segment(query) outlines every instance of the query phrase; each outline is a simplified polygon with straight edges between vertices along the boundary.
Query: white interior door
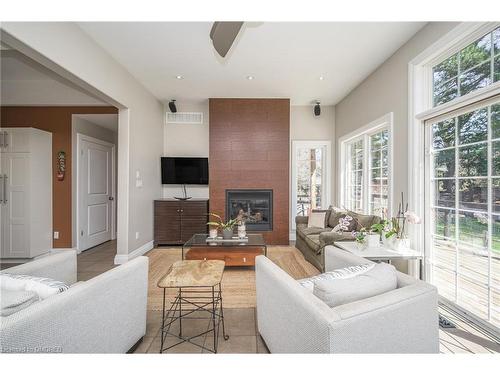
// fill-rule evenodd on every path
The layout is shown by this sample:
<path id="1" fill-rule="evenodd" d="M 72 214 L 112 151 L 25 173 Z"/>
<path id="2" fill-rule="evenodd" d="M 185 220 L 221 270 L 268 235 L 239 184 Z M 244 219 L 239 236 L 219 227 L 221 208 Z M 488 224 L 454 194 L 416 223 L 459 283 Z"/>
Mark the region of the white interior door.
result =
<path id="1" fill-rule="evenodd" d="M 29 199 L 28 192 L 30 160 L 30 153 L 4 153 L 1 158 L 1 166 L 0 173 L 2 177 L 0 181 L 2 185 L 0 189 L 1 193 L 0 197 L 2 230 L 2 257 L 11 258 L 23 258 L 29 256 Z"/>
<path id="2" fill-rule="evenodd" d="M 113 145 L 97 140 L 93 140 L 89 137 L 79 137 L 78 145 L 79 152 L 78 177 L 78 217 L 79 233 L 78 250 L 85 250 L 112 239 L 112 210 L 113 190 L 112 186 L 113 170 L 113 155 L 114 149 Z"/>

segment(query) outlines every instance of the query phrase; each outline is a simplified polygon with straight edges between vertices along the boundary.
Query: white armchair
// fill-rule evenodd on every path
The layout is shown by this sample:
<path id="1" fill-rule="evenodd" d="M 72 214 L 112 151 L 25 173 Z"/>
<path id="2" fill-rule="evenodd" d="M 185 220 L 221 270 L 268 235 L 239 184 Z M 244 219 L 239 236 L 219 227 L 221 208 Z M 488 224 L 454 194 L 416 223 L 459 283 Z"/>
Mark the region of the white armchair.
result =
<path id="1" fill-rule="evenodd" d="M 266 257 L 258 256 L 256 261 L 257 316 L 258 330 L 272 353 L 438 353 L 439 347 L 437 289 L 429 284 L 401 273 L 397 272 L 398 284 L 397 289 L 380 295 L 331 308 L 302 286 Z M 340 249 L 328 246 L 325 252 L 325 266 L 327 271 L 334 269 L 371 262 Z"/>
<path id="2" fill-rule="evenodd" d="M 148 257 L 139 257 L 97 276 L 90 280 L 76 284 L 66 291 L 36 303 L 21 311 L 0 319 L 0 352 L 53 352 L 76 353 L 125 353 L 145 335 L 146 326 L 148 276 Z M 76 283 L 76 251 L 64 251 L 19 266 L 6 269 L 6 273 L 26 274 L 51 278 L 71 284 Z"/>

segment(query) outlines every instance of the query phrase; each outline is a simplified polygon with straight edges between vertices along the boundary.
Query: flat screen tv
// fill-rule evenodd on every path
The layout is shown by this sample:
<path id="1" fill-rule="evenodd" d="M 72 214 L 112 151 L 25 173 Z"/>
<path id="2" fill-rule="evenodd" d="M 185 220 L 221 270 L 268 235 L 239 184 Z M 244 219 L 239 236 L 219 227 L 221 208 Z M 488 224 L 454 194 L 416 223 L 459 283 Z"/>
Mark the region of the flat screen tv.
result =
<path id="1" fill-rule="evenodd" d="M 208 185 L 208 158 L 186 157 L 162 157 L 161 162 L 162 184 L 180 184 L 203 185 Z"/>

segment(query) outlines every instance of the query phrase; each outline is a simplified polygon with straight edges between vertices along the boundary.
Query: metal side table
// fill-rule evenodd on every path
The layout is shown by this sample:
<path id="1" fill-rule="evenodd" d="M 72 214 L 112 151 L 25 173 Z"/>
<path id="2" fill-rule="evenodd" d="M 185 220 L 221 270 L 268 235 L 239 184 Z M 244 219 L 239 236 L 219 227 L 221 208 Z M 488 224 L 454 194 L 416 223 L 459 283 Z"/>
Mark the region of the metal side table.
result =
<path id="1" fill-rule="evenodd" d="M 160 354 L 184 342 L 188 342 L 210 352 L 217 353 L 219 332 L 222 324 L 223 339 L 228 340 L 229 336 L 225 333 L 221 285 L 225 262 L 220 260 L 185 260 L 175 262 L 157 284 L 159 288 L 163 288 L 163 301 Z M 193 319 L 201 319 L 210 320 L 207 330 L 189 337 L 183 336 L 183 323 Z M 206 335 L 213 331 L 213 348 L 207 347 L 191 340 Z M 166 290 L 170 288 L 177 289 L 177 294 L 169 309 L 166 308 Z M 167 337 L 175 337 L 182 340 L 165 348 L 165 346 Z M 172 324 L 179 321 L 179 335 L 173 333 Z M 193 316 L 197 311 L 206 313 L 206 317 Z"/>

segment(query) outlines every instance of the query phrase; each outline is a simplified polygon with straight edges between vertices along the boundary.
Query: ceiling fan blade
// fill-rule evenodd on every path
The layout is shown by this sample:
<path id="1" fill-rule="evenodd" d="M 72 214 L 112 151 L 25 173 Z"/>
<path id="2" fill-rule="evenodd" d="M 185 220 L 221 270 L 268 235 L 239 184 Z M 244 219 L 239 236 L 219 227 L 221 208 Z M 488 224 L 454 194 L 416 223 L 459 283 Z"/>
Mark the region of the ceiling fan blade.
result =
<path id="1" fill-rule="evenodd" d="M 213 45 L 218 54 L 222 57 L 225 57 L 231 47 L 241 28 L 244 22 L 214 22 L 214 23 L 210 32 L 210 37 L 212 40 Z"/>

